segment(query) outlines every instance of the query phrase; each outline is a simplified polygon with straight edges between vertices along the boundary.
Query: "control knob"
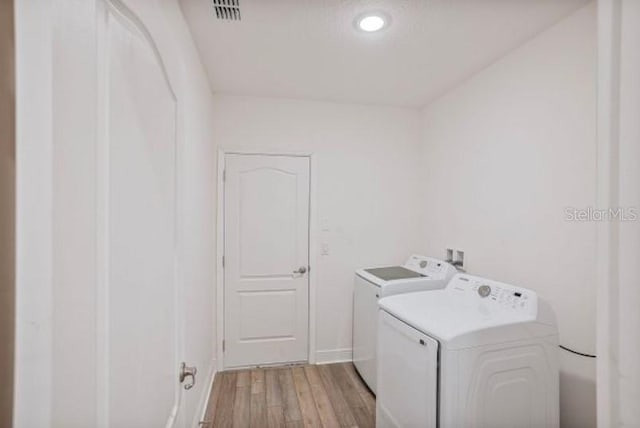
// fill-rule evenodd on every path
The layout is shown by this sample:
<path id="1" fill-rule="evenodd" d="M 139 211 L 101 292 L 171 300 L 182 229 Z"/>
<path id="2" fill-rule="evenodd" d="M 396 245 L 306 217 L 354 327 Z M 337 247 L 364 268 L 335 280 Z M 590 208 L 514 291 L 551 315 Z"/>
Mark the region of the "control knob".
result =
<path id="1" fill-rule="evenodd" d="M 477 290 L 480 297 L 484 298 L 490 295 L 491 291 L 491 287 L 488 285 L 481 285 Z"/>

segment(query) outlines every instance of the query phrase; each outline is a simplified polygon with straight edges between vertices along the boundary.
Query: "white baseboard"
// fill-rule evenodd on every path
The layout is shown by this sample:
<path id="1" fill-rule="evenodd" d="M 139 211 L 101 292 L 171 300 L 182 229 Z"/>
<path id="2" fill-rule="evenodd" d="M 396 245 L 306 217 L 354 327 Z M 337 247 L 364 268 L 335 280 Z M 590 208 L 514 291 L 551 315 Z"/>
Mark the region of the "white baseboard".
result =
<path id="1" fill-rule="evenodd" d="M 217 373 L 217 360 L 213 359 L 211 362 L 208 369 L 206 378 L 203 380 L 206 382 L 206 386 L 203 390 L 200 398 L 194 420 L 192 424 L 193 428 L 199 428 L 203 427 L 198 423 L 204 419 L 206 415 L 207 407 L 212 390 L 213 381 L 216 373 Z"/>
<path id="2" fill-rule="evenodd" d="M 316 351 L 316 364 L 324 364 L 344 362 L 348 362 L 352 361 L 352 348 L 344 348 L 342 349 L 326 350 L 322 350 Z"/>

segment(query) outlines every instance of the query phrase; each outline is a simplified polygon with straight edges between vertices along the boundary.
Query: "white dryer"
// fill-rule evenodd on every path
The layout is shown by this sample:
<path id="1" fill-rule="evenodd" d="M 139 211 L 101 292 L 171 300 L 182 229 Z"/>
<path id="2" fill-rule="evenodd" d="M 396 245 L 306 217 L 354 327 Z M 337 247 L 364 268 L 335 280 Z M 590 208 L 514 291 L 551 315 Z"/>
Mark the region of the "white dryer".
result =
<path id="1" fill-rule="evenodd" d="M 387 297 L 379 301 L 378 385 L 376 427 L 429 428 L 502 428 L 558 428 L 559 421 L 558 335 L 554 313 L 548 304 L 538 298 L 533 291 L 465 274 L 457 274 L 443 290 Z"/>
<path id="2" fill-rule="evenodd" d="M 353 335 L 353 361 L 357 370 L 372 392 L 376 393 L 376 359 L 378 315 L 378 299 L 386 296 L 417 291 L 431 290 L 444 288 L 451 277 L 456 273 L 456 269 L 451 265 L 441 260 L 417 255 L 412 255 L 403 266 L 390 266 L 356 270 L 354 290 Z"/>

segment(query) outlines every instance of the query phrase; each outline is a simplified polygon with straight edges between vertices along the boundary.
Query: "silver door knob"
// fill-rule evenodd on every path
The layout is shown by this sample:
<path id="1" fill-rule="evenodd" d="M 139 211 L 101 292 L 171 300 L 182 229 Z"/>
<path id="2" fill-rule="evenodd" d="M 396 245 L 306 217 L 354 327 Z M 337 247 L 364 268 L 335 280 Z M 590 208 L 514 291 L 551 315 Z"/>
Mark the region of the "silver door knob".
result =
<path id="1" fill-rule="evenodd" d="M 185 384 L 184 387 L 185 390 L 189 390 L 195 386 L 197 369 L 194 365 L 194 367 L 186 366 L 186 363 L 182 362 L 180 366 L 180 370 L 179 377 L 180 383 L 184 383 L 187 377 L 192 378 L 190 382 Z"/>
<path id="2" fill-rule="evenodd" d="M 295 274 L 301 274 L 301 275 L 306 273 L 307 272 L 307 268 L 305 266 L 301 266 L 300 268 L 292 272 Z"/>

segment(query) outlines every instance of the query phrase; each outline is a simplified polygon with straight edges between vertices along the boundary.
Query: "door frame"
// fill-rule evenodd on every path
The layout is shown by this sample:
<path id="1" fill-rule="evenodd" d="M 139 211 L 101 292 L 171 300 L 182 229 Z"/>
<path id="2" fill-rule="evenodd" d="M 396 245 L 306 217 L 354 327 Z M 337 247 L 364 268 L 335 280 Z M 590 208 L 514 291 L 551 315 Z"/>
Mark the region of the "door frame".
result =
<path id="1" fill-rule="evenodd" d="M 638 18 L 635 11 L 624 7 L 631 2 L 624 0 L 599 0 L 598 5 L 598 81 L 597 194 L 596 205 L 599 210 L 624 207 L 640 187 L 637 181 L 619 180 L 628 170 L 628 163 L 620 156 L 634 147 L 638 132 L 630 123 L 629 117 L 637 114 L 637 101 L 630 102 L 630 98 L 637 97 L 637 92 L 631 93 L 624 91 L 626 87 L 636 84 L 637 62 L 625 66 L 622 59 L 628 50 Z M 637 251 L 626 242 L 620 240 L 622 220 L 597 222 L 597 313 L 596 317 L 597 353 L 596 379 L 597 389 L 597 426 L 611 426 L 625 410 L 620 408 L 617 398 L 620 391 L 620 366 L 617 361 L 620 353 L 620 336 L 625 333 L 620 330 L 619 314 L 628 311 L 628 307 L 620 304 L 621 296 L 630 285 L 628 279 L 619 272 L 627 272 L 624 268 L 629 252 L 637 259 Z"/>
<path id="2" fill-rule="evenodd" d="M 225 369 L 223 346 L 225 314 L 224 301 L 224 269 L 222 261 L 225 241 L 224 230 L 225 226 L 224 217 L 225 208 L 224 203 L 224 173 L 227 155 L 247 155 L 270 156 L 305 157 L 309 159 L 309 177 L 310 181 L 309 198 L 309 245 L 308 252 L 309 256 L 308 309 L 308 364 L 316 364 L 316 310 L 317 256 L 317 206 L 316 193 L 317 183 L 315 170 L 316 161 L 314 153 L 308 152 L 249 150 L 227 149 L 219 149 L 217 163 L 216 252 L 216 291 L 215 295 L 216 319 L 215 338 L 217 361 L 217 367 L 220 371 Z"/>

